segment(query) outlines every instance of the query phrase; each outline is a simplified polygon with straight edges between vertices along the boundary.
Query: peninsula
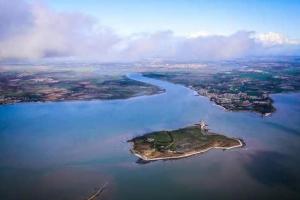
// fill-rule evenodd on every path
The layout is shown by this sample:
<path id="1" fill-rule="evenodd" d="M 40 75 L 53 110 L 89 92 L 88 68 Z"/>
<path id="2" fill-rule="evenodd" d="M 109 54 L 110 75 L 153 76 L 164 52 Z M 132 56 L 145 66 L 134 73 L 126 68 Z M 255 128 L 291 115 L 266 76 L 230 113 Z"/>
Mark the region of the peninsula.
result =
<path id="1" fill-rule="evenodd" d="M 202 123 L 191 126 L 184 128 L 172 131 L 161 131 L 149 133 L 142 136 L 135 137 L 127 142 L 133 142 L 133 146 L 131 150 L 132 153 L 143 160 L 147 161 L 151 161 L 169 159 L 175 159 L 182 158 L 190 156 L 197 154 L 206 152 L 211 149 L 223 149 L 223 150 L 241 147 L 244 145 L 243 141 L 240 139 L 226 137 L 226 136 L 209 132 L 206 125 Z"/>
<path id="2" fill-rule="evenodd" d="M 64 101 L 87 100 L 100 100 L 125 99 L 138 96 L 158 94 L 164 92 L 164 90 L 156 86 L 133 80 L 124 75 L 107 75 L 99 74 L 96 70 L 92 71 L 80 71 L 75 69 L 71 70 L 58 69 L 40 70 L 14 70 L 14 68 L 10 69 L 0 69 L 0 105 L 7 104 L 11 104 L 25 102 L 55 102 Z"/>
<path id="3" fill-rule="evenodd" d="M 208 97 L 214 103 L 230 111 L 251 111 L 266 116 L 276 111 L 271 94 L 291 92 L 295 92 L 300 90 L 300 71 L 299 64 L 294 62 L 282 64 L 281 62 L 261 62 L 263 61 L 251 62 L 240 62 L 237 67 L 223 71 L 221 70 L 205 71 L 205 69 L 179 70 L 156 72 L 146 72 L 142 75 L 149 77 L 184 85 L 196 91 L 199 95 Z"/>

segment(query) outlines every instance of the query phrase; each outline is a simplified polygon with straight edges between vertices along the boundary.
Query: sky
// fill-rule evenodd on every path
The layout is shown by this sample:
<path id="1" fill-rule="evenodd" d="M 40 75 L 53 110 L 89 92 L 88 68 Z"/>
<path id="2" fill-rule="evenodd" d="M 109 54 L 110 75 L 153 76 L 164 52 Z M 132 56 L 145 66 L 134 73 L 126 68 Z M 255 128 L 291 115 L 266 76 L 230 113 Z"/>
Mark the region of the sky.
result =
<path id="1" fill-rule="evenodd" d="M 279 56 L 286 55 L 291 56 L 300 55 L 300 0 L 251 0 L 245 1 L 239 0 L 217 0 L 213 1 L 203 0 L 145 0 L 141 1 L 135 0 L 76 0 L 0 0 L 0 60 L 25 60 L 54 59 L 60 58 L 64 59 L 89 60 L 104 62 L 128 62 L 152 59 L 187 61 L 202 60 L 217 60 L 232 59 L 251 56 Z"/>
<path id="2" fill-rule="evenodd" d="M 211 34 L 231 34 L 241 30 L 252 30 L 260 33 L 269 32 L 277 32 L 283 34 L 288 37 L 300 39 L 300 0 L 250 0 L 246 1 L 242 0 L 149 0 L 85 0 L 78 1 L 70 0 L 47 0 L 47 3 L 54 8 L 63 11 L 78 11 L 90 14 L 98 18 L 101 23 L 112 26 L 118 32 L 122 34 L 130 34 L 138 32 L 154 32 L 162 30 L 171 30 L 180 35 L 189 35 L 197 32 Z"/>

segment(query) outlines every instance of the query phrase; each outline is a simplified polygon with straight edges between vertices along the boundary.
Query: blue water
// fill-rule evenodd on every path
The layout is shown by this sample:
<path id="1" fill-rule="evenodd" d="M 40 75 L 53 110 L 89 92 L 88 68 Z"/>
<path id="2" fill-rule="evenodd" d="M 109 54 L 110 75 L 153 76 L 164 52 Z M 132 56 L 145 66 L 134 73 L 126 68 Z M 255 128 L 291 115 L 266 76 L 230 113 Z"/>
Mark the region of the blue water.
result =
<path id="1" fill-rule="evenodd" d="M 258 199 L 276 198 L 287 199 L 298 199 L 300 195 L 300 175 L 299 171 L 300 161 L 300 94 L 285 94 L 273 95 L 277 111 L 272 116 L 263 118 L 257 114 L 248 112 L 227 112 L 211 103 L 204 97 L 195 96 L 194 91 L 179 85 L 144 77 L 139 74 L 129 74 L 130 78 L 159 86 L 166 89 L 165 93 L 122 100 L 96 101 L 82 101 L 51 103 L 27 103 L 0 106 L 0 199 L 68 199 L 77 200 L 84 199 L 93 193 L 95 187 L 101 186 L 104 182 L 108 182 L 108 186 L 103 194 L 102 199 L 140 200 L 145 199 Z M 166 129 L 170 130 L 193 124 L 201 120 L 205 120 L 213 131 L 230 136 L 243 138 L 247 144 L 245 148 L 227 151 L 213 150 L 207 153 L 180 160 L 154 162 L 142 165 L 136 163 L 137 158 L 130 153 L 130 145 L 126 141 L 134 136 L 153 131 Z"/>

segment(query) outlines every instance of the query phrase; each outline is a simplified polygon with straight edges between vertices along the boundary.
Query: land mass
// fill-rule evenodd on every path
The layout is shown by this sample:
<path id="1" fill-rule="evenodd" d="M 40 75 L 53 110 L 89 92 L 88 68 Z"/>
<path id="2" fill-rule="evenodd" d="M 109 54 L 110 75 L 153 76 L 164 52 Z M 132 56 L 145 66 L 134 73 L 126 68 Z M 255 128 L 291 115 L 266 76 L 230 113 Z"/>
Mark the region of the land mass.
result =
<path id="1" fill-rule="evenodd" d="M 196 91 L 200 95 L 208 97 L 210 100 L 228 110 L 233 111 L 251 111 L 259 113 L 263 115 L 269 115 L 277 109 L 273 106 L 273 101 L 269 94 L 285 92 L 294 92 L 300 90 L 300 68 L 299 63 L 283 63 L 263 62 L 247 62 L 245 63 L 241 63 L 238 68 L 219 72 L 207 73 L 195 70 L 183 71 L 149 72 L 144 73 L 145 76 L 168 81 L 179 84 L 182 84 Z M 247 64 L 250 64 L 254 67 L 244 66 Z"/>
<path id="2" fill-rule="evenodd" d="M 151 161 L 169 159 L 175 159 L 182 158 L 205 152 L 211 149 L 223 149 L 223 150 L 241 147 L 244 145 L 243 141 L 240 139 L 226 137 L 226 136 L 210 132 L 206 129 L 204 129 L 199 125 L 195 125 L 184 128 L 172 131 L 161 131 L 149 133 L 142 136 L 135 137 L 127 142 L 133 142 L 133 146 L 131 150 L 132 153 L 141 159 L 145 161 Z"/>
<path id="3" fill-rule="evenodd" d="M 123 75 L 114 75 L 110 76 L 106 75 L 100 75 L 96 73 L 86 72 L 76 72 L 76 70 L 39 71 L 30 70 L 26 71 L 22 70 L 7 70 L 5 71 L 0 71 L 0 104 L 10 104 L 22 102 L 35 102 L 58 101 L 83 100 L 90 100 L 99 99 L 103 100 L 108 99 L 124 99 L 137 96 L 150 95 L 164 92 L 164 90 L 156 86 L 137 81 L 130 79 Z"/>

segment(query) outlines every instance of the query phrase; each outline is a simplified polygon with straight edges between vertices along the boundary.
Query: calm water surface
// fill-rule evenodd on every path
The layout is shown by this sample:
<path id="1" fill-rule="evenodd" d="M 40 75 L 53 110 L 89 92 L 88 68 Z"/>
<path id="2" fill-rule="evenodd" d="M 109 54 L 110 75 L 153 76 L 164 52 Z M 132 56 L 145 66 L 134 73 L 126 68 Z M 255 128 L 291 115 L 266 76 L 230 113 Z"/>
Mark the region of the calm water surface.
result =
<path id="1" fill-rule="evenodd" d="M 28 103 L 4 106 L 0 106 L 0 200 L 61 200 L 83 200 L 94 192 L 96 188 L 108 181 L 108 186 L 101 199 L 142 200 L 171 199 L 300 199 L 300 94 L 281 94 L 273 96 L 277 110 L 272 116 L 263 118 L 257 114 L 246 112 L 227 112 L 213 104 L 203 97 L 195 96 L 193 91 L 182 86 L 144 77 L 138 74 L 129 74 L 130 78 L 157 85 L 166 89 L 166 93 L 150 96 L 138 97 L 125 100 L 48 103 Z M 161 161 L 144 164 L 136 164 L 137 159 L 129 151 L 130 145 L 125 141 L 135 136 L 148 132 L 166 129 L 171 130 L 196 123 L 201 119 L 206 121 L 213 131 L 230 136 L 243 138 L 247 144 L 246 148 L 235 149 L 227 151 L 213 150 L 208 153 L 174 161 Z"/>

